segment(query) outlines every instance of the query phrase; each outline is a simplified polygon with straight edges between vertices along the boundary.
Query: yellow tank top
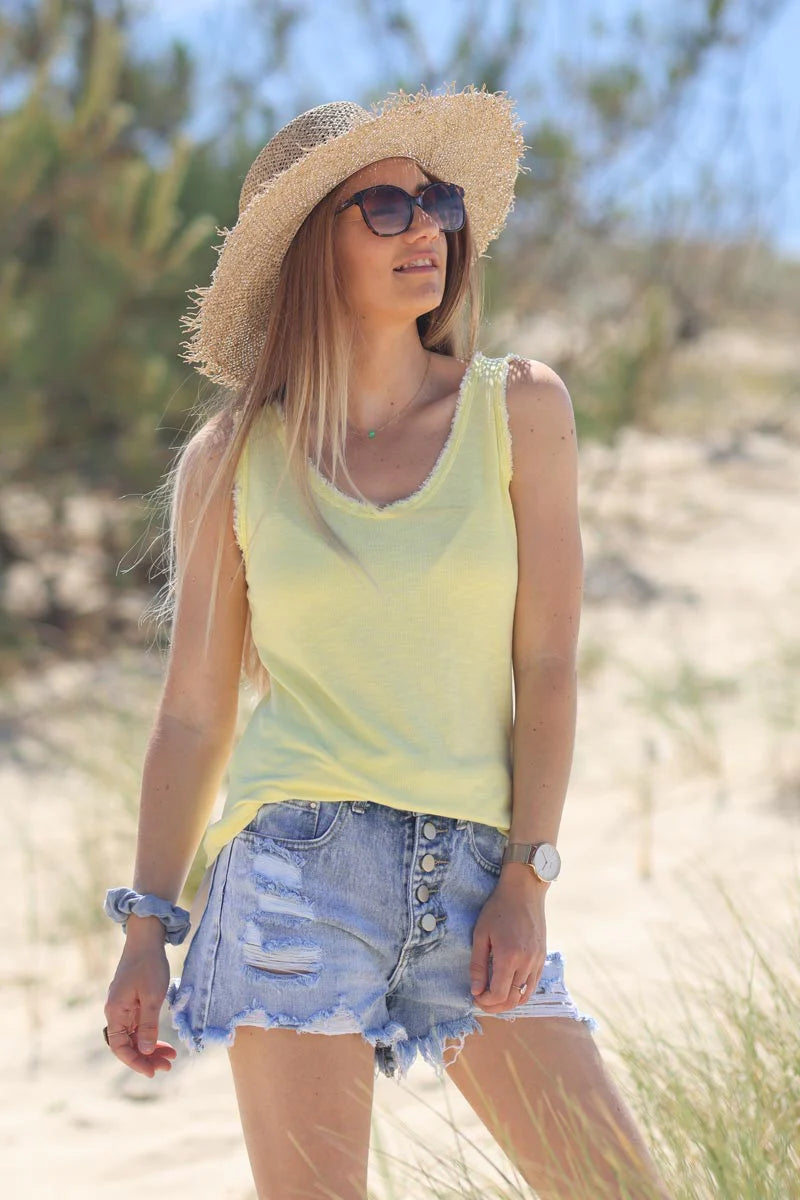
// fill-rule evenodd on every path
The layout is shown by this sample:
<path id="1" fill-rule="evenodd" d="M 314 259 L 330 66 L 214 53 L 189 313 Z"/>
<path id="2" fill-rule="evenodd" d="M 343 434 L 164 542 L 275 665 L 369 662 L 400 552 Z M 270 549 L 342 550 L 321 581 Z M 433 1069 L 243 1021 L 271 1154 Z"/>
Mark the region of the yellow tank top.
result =
<path id="1" fill-rule="evenodd" d="M 371 578 L 342 558 L 316 531 L 290 473 L 278 494 L 275 489 L 286 461 L 285 424 L 277 409 L 268 405 L 259 415 L 245 443 L 235 474 L 236 534 L 243 553 L 254 641 L 271 678 L 230 758 L 224 812 L 206 831 L 202 846 L 209 866 L 223 846 L 250 822 L 262 804 L 297 798 L 319 801 L 364 799 L 399 809 L 479 821 L 509 831 L 511 815 L 513 690 L 512 635 L 518 567 L 515 520 L 509 490 L 513 460 L 504 391 L 511 357 L 490 358 L 477 351 L 463 376 L 448 437 L 430 474 L 412 495 L 379 507 L 341 492 L 308 460 L 310 482 L 327 521 L 356 554 Z"/>

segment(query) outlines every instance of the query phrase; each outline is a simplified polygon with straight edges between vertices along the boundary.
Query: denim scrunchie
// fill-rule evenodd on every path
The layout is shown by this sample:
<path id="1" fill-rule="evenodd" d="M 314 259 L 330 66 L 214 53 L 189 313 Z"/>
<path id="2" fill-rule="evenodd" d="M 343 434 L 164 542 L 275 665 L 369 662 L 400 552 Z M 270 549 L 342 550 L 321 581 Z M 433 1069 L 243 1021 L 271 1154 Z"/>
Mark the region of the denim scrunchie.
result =
<path id="1" fill-rule="evenodd" d="M 188 911 L 152 894 L 142 894 L 124 886 L 107 890 L 104 906 L 105 913 L 113 920 L 123 925 L 123 929 L 127 933 L 127 920 L 131 913 L 140 917 L 157 916 L 164 926 L 166 941 L 177 946 L 185 940 L 190 928 L 190 915 Z"/>

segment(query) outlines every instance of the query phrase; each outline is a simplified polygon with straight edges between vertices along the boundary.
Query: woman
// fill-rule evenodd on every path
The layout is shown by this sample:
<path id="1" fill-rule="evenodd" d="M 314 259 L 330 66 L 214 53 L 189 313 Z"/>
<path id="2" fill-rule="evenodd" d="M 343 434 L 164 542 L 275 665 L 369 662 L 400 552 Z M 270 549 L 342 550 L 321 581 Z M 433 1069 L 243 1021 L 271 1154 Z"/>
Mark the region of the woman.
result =
<path id="1" fill-rule="evenodd" d="M 105 1004 L 109 1047 L 132 1070 L 169 1070 L 176 1050 L 156 1036 L 165 995 L 174 1026 L 191 1051 L 226 1044 L 258 1196 L 365 1196 L 374 1075 L 402 1078 L 417 1054 L 451 1078 L 541 1195 L 620 1196 L 624 1172 L 642 1197 L 667 1194 L 592 1039 L 593 1018 L 579 1012 L 565 985 L 562 955 L 546 951 L 545 896 L 561 865 L 555 846 L 570 768 L 575 719 L 575 661 L 582 579 L 573 412 L 563 381 L 543 363 L 475 352 L 480 296 L 476 261 L 506 222 L 524 144 L 508 98 L 471 87 L 460 93 L 391 96 L 372 114 L 351 103 L 325 104 L 290 121 L 262 150 L 244 180 L 237 225 L 227 231 L 211 286 L 199 290 L 184 357 L 226 390 L 219 408 L 188 441 L 172 480 L 174 630 L 166 682 L 145 762 L 134 886 L 109 890 L 105 910 L 127 930 L 126 947 Z M 179 978 L 170 983 L 164 941 L 183 942 L 190 914 L 175 905 L 202 837 L 208 870 L 195 903 L 200 917 Z M 233 746 L 241 663 L 261 697 L 240 740 Z M 224 769 L 230 786 L 222 816 L 206 828 Z"/>

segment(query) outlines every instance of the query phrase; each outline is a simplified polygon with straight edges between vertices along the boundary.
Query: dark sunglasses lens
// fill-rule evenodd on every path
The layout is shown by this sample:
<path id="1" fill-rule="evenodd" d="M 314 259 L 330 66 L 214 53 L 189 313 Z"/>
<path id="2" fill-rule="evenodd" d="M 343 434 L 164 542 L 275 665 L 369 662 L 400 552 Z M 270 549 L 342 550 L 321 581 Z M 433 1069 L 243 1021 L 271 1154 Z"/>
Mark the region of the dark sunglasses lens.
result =
<path id="1" fill-rule="evenodd" d="M 397 234 L 405 230 L 410 222 L 410 200 L 403 190 L 392 185 L 377 185 L 366 191 L 363 197 L 363 204 L 370 226 L 378 233 L 385 235 Z M 428 185 L 422 194 L 422 205 L 424 210 L 444 232 L 455 232 L 463 227 L 465 219 L 463 197 L 454 185 L 443 183 Z"/>
<path id="2" fill-rule="evenodd" d="M 395 234 L 403 231 L 409 223 L 410 206 L 407 194 L 400 189 L 391 185 L 379 185 L 367 190 L 363 197 L 363 204 L 369 223 L 374 230 L 381 234 Z"/>
<path id="3" fill-rule="evenodd" d="M 429 186 L 423 193 L 423 207 L 426 213 L 432 217 L 444 232 L 456 232 L 462 228 L 465 218 L 465 211 L 462 197 L 454 185 L 440 183 Z"/>

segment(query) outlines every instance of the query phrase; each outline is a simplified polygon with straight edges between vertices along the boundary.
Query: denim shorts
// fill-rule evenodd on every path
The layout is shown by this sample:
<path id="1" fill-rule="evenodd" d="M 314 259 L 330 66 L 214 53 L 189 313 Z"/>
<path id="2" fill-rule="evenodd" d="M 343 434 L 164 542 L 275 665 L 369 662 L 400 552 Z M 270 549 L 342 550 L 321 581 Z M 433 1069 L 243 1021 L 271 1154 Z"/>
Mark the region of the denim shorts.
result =
<path id="1" fill-rule="evenodd" d="M 579 1012 L 565 987 L 563 955 L 549 952 L 535 992 L 509 1012 L 489 1014 L 472 1001 L 469 972 L 473 932 L 480 910 L 498 883 L 506 835 L 492 825 L 396 809 L 367 800 L 315 801 L 291 799 L 262 805 L 253 820 L 224 847 L 212 864 L 206 903 L 187 950 L 181 975 L 170 981 L 167 996 L 172 1024 L 190 1051 L 199 1052 L 211 1044 L 232 1045 L 237 1025 L 292 1027 L 299 1032 L 329 1034 L 359 1032 L 375 1049 L 375 1073 L 402 1080 L 418 1054 L 443 1078 L 445 1039 L 458 1039 L 446 1064 L 451 1066 L 469 1033 L 483 1031 L 479 1021 L 560 1015 L 597 1027 L 595 1019 Z"/>

